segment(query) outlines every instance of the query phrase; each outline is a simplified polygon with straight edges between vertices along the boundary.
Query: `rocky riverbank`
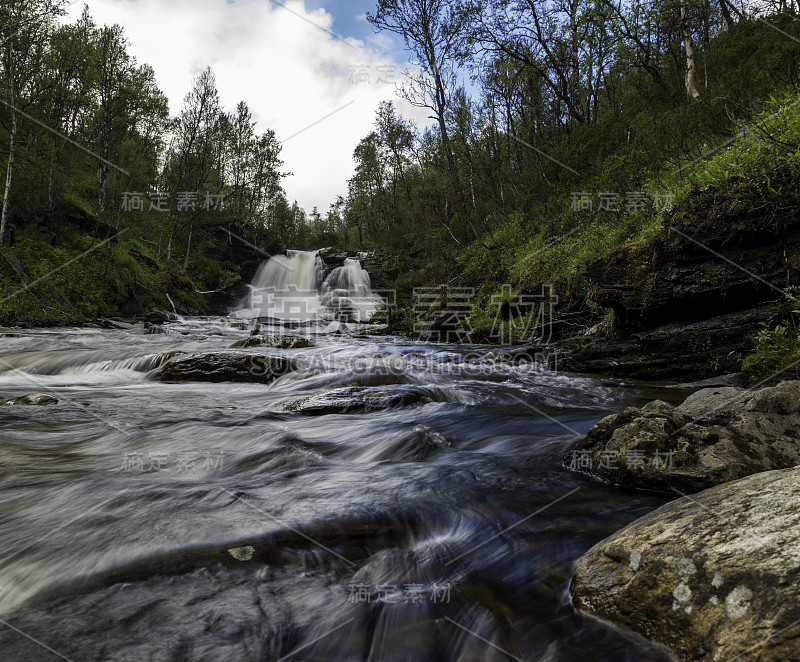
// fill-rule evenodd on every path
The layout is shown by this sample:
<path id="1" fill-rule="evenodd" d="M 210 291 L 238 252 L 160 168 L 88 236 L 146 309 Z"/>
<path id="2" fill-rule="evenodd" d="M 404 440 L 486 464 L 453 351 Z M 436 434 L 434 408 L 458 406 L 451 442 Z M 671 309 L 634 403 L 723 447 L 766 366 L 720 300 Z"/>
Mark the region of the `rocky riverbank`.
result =
<path id="1" fill-rule="evenodd" d="M 800 603 L 796 589 L 800 580 L 800 467 L 758 474 L 671 502 L 643 517 L 591 548 L 578 562 L 570 588 L 575 607 L 601 618 L 622 625 L 669 646 L 684 660 L 722 661 L 743 659 L 776 662 L 800 659 Z"/>
<path id="2" fill-rule="evenodd" d="M 685 210 L 671 214 L 672 229 L 645 242 L 629 243 L 607 253 L 586 267 L 571 286 L 552 285 L 559 301 L 547 323 L 548 344 L 526 348 L 532 357 L 548 356 L 554 370 L 647 380 L 690 381 L 740 371 L 743 357 L 753 349 L 753 337 L 766 325 L 785 323 L 793 315 L 782 294 L 786 287 L 797 282 L 800 265 L 800 229 L 789 228 L 781 233 L 760 228 L 757 233 L 743 223 L 717 214 L 712 218 L 689 223 Z M 242 279 L 226 289 L 203 294 L 207 314 L 225 314 L 243 300 L 248 288 L 246 284 L 263 256 L 239 241 L 230 240 L 229 233 L 219 238 L 224 265 L 238 265 Z M 475 337 L 452 321 L 448 311 L 431 309 L 426 319 L 412 320 L 407 305 L 411 292 L 398 291 L 395 300 L 398 305 L 380 313 L 382 322 L 390 322 L 385 333 L 395 335 L 412 334 L 417 327 L 432 332 L 429 341 L 444 337 L 475 341 Z M 328 271 L 356 258 L 368 272 L 374 289 L 381 291 L 396 289 L 402 275 L 397 258 L 377 252 L 364 253 L 335 249 L 323 249 L 318 252 Z M 137 322 L 133 316 L 117 318 L 70 319 L 68 323 L 109 329 Z M 175 291 L 163 309 L 191 315 L 201 311 L 184 307 Z M 64 325 L 64 319 L 20 320 L 20 326 Z M 161 318 L 173 314 L 156 311 L 138 318 L 158 326 Z"/>
<path id="3" fill-rule="evenodd" d="M 682 497 L 635 521 L 591 548 L 578 562 L 569 588 L 576 608 L 634 630 L 673 649 L 684 660 L 718 661 L 744 658 L 771 661 L 800 659 L 800 603 L 797 592 L 800 570 L 800 381 L 787 381 L 774 387 L 751 390 L 730 387 L 699 390 L 677 408 L 658 400 L 602 420 L 564 457 L 565 465 L 598 479 L 630 489 L 679 493 Z"/>
<path id="4" fill-rule="evenodd" d="M 697 491 L 763 471 L 800 466 L 800 381 L 786 381 L 776 386 L 752 390 L 730 387 L 703 389 L 688 397 L 678 408 L 662 401 L 653 401 L 641 408 L 628 408 L 623 413 L 607 417 L 594 426 L 563 460 L 571 468 L 609 483 L 624 487 L 669 493 Z"/>
<path id="5" fill-rule="evenodd" d="M 735 210 L 719 209 L 701 193 L 694 197 L 688 207 L 671 213 L 669 230 L 645 242 L 630 243 L 615 249 L 587 266 L 572 291 L 556 291 L 562 304 L 555 309 L 551 326 L 553 343 L 544 349 L 555 352 L 551 362 L 561 370 L 649 380 L 695 380 L 740 370 L 742 357 L 753 348 L 753 336 L 767 324 L 786 323 L 795 307 L 787 304 L 782 292 L 800 281 L 800 229 L 791 226 L 785 230 L 763 227 L 763 222 L 737 216 Z"/>

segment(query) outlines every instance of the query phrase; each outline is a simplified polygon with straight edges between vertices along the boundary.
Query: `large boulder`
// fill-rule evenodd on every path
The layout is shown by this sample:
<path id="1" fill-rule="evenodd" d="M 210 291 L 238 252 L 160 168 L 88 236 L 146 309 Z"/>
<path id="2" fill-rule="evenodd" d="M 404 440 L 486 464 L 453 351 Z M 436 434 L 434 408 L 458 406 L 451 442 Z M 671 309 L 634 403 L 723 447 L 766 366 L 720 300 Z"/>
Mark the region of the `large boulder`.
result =
<path id="1" fill-rule="evenodd" d="M 305 398 L 286 405 L 288 411 L 309 415 L 322 415 L 338 413 L 360 413 L 410 405 L 430 401 L 429 397 L 421 391 L 402 388 L 392 390 L 380 387 L 366 387 L 353 386 L 339 388 Z"/>
<path id="2" fill-rule="evenodd" d="M 295 369 L 294 363 L 285 357 L 230 352 L 205 353 L 176 357 L 148 374 L 148 378 L 155 381 L 170 382 L 194 381 L 199 382 L 233 382 L 266 383 Z"/>
<path id="3" fill-rule="evenodd" d="M 570 468 L 619 486 L 666 492 L 692 492 L 760 472 L 800 465 L 800 381 L 785 381 L 776 386 L 753 391 L 734 387 L 706 388 L 692 395 L 680 406 L 674 407 L 663 401 L 653 401 L 641 408 L 628 408 L 623 413 L 603 418 L 564 458 L 565 464 Z"/>
<path id="4" fill-rule="evenodd" d="M 763 473 L 703 491 L 695 496 L 675 500 L 639 519 L 591 548 L 578 562 L 570 587 L 573 602 L 579 609 L 634 630 L 673 649 L 681 659 L 710 661 L 757 660 L 764 662 L 800 661 L 800 601 L 797 593 L 800 578 L 800 467 Z"/>
<path id="5" fill-rule="evenodd" d="M 252 335 L 249 337 L 238 341 L 231 345 L 231 349 L 240 348 L 248 348 L 262 346 L 268 346 L 280 349 L 292 349 L 313 347 L 313 344 L 307 339 L 299 336 L 283 335 Z"/>

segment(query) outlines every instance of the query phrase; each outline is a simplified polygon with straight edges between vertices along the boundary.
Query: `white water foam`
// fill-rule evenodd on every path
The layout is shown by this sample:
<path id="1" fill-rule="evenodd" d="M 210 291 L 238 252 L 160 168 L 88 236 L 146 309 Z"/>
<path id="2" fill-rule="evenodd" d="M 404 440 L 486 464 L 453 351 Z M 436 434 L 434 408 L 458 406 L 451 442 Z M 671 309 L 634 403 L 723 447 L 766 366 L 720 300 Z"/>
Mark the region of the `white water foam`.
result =
<path id="1" fill-rule="evenodd" d="M 261 264 L 250 286 L 251 290 L 241 308 L 233 312 L 233 316 L 243 319 L 261 318 L 268 321 L 291 322 L 304 325 L 316 322 L 326 324 L 329 331 L 335 331 L 341 323 L 368 322 L 377 309 L 386 302 L 383 298 L 373 293 L 369 275 L 358 260 L 347 258 L 342 266 L 335 268 L 326 274 L 326 266 L 317 251 L 288 251 L 287 256 L 277 255 Z"/>

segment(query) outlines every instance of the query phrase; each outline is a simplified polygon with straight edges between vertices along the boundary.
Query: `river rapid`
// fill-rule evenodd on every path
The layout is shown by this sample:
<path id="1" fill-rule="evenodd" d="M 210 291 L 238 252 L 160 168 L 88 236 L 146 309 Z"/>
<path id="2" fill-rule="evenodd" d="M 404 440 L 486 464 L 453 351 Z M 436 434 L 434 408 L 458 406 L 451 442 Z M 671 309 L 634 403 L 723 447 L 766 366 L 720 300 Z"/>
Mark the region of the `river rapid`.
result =
<path id="1" fill-rule="evenodd" d="M 339 333 L 309 333 L 314 348 L 244 350 L 293 357 L 300 368 L 268 384 L 157 383 L 146 374 L 176 354 L 222 350 L 249 334 L 249 323 L 229 318 L 196 318 L 170 323 L 167 334 L 146 336 L 141 326 L 126 330 L 2 330 L 0 341 L 0 401 L 35 392 L 55 396 L 60 403 L 47 406 L 0 405 L 0 659 L 7 661 L 321 661 L 622 661 L 671 659 L 662 647 L 575 611 L 567 590 L 576 559 L 595 543 L 666 501 L 662 496 L 629 493 L 595 482 L 564 467 L 561 459 L 572 443 L 604 416 L 658 397 L 676 403 L 687 394 L 679 389 L 548 371 L 534 364 L 499 364 L 491 347 L 425 343 L 388 337 L 359 338 Z M 287 404 L 340 386 L 424 389 L 431 402 L 377 411 L 310 416 L 285 410 Z"/>

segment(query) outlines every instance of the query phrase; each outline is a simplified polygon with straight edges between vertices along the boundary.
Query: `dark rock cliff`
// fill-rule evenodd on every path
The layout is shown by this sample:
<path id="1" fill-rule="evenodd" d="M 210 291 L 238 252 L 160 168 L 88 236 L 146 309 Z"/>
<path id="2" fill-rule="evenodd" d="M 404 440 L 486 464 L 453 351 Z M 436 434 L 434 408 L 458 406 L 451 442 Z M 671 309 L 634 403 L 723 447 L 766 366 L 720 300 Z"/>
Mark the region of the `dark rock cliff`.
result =
<path id="1" fill-rule="evenodd" d="M 699 220 L 693 227 L 685 213 L 673 216 L 670 231 L 648 243 L 631 244 L 620 248 L 589 265 L 579 284 L 584 298 L 598 307 L 613 310 L 613 329 L 602 337 L 595 333 L 560 340 L 559 368 L 581 372 L 594 372 L 626 377 L 657 379 L 666 378 L 700 378 L 736 369 L 735 355 L 748 349 L 753 336 L 763 324 L 780 318 L 782 314 L 782 291 L 788 286 L 800 282 L 800 229 L 794 227 L 786 231 L 728 224 L 724 233 Z"/>

